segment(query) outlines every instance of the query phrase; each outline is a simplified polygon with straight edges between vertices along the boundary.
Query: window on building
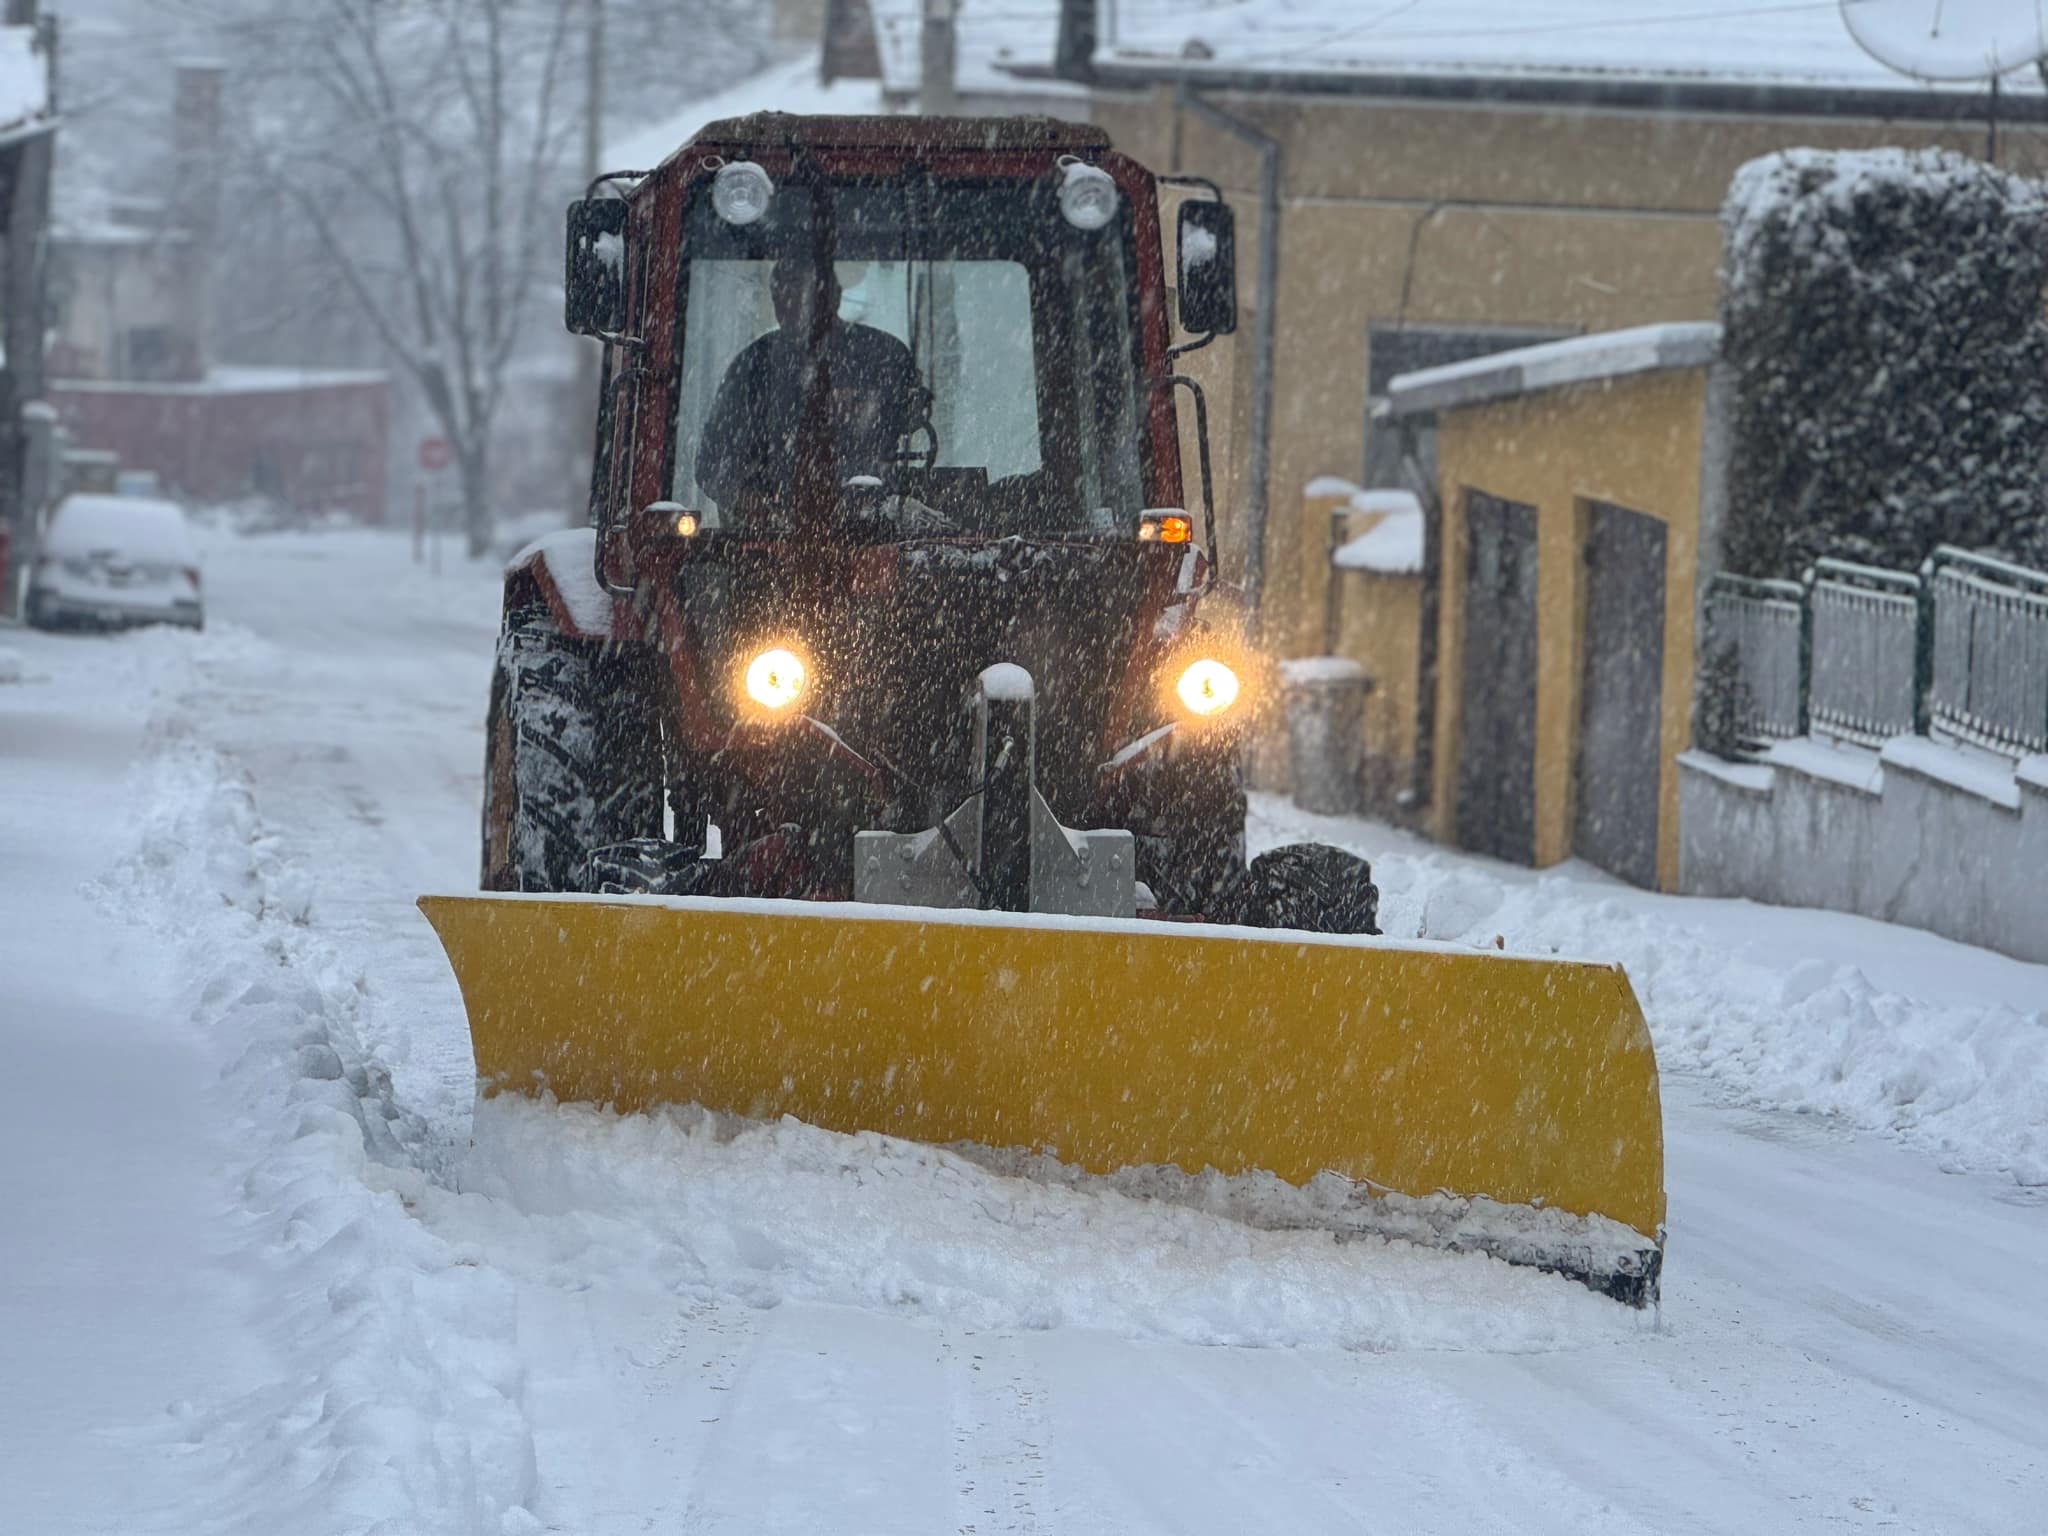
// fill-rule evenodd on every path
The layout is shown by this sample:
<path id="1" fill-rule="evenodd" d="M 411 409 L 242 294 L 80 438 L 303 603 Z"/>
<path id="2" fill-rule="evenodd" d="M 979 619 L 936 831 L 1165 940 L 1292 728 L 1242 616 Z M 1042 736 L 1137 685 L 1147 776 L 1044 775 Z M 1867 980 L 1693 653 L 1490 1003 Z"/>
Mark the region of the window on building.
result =
<path id="1" fill-rule="evenodd" d="M 136 382 L 167 382 L 178 378 L 182 357 L 179 339 L 170 326 L 129 327 L 123 333 L 123 378 Z"/>

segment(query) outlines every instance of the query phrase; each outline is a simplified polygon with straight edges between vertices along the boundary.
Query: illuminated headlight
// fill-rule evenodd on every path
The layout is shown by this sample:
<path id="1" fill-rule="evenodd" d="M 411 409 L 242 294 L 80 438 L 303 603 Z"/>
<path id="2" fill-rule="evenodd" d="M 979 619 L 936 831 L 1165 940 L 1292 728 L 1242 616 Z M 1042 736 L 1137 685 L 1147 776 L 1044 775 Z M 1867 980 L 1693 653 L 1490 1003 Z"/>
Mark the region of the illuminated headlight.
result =
<path id="1" fill-rule="evenodd" d="M 757 222 L 767 213 L 774 191 L 773 181 L 759 165 L 751 162 L 734 162 L 721 167 L 715 175 L 712 190 L 713 207 L 720 218 L 731 225 L 742 226 Z"/>
<path id="2" fill-rule="evenodd" d="M 1206 658 L 1192 663 L 1182 673 L 1176 685 L 1176 693 L 1185 707 L 1197 716 L 1210 717 L 1223 713 L 1233 705 L 1240 692 L 1239 679 L 1233 670 L 1220 661 Z"/>
<path id="3" fill-rule="evenodd" d="M 1061 213 L 1068 223 L 1077 229 L 1091 231 L 1103 228 L 1115 217 L 1118 204 L 1118 190 L 1113 179 L 1101 169 L 1078 161 L 1069 161 L 1064 166 L 1058 197 Z"/>
<path id="4" fill-rule="evenodd" d="M 750 661 L 743 676 L 746 694 L 755 703 L 771 711 L 781 711 L 790 707 L 805 693 L 809 682 L 808 669 L 804 660 L 789 649 L 778 647 L 762 651 Z"/>

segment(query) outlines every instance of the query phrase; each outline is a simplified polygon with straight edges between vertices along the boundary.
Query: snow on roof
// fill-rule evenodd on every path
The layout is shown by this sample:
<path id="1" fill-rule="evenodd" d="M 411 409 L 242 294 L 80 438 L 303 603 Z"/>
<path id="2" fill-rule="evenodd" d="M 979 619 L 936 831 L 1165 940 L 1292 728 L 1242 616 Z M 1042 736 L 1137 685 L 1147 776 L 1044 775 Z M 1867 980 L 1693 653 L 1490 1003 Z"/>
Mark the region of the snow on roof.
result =
<path id="1" fill-rule="evenodd" d="M 1020 69 L 1044 77 L 1053 68 L 1061 0 L 958 0 L 954 19 L 956 88 L 963 94 L 1003 94 L 1074 87 L 1047 79 L 1022 79 L 1010 72 Z M 893 96 L 915 95 L 921 82 L 923 0 L 869 0 L 885 89 Z"/>
<path id="2" fill-rule="evenodd" d="M 1393 575 L 1415 574 L 1422 570 L 1424 555 L 1424 510 L 1414 493 L 1399 489 L 1356 490 L 1349 499 L 1348 511 L 1362 515 L 1378 515 L 1374 524 L 1332 552 L 1332 564 L 1343 569 Z"/>
<path id="3" fill-rule="evenodd" d="M 1387 387 L 1390 412 L 1396 416 L 1473 405 L 1549 388 L 1664 369 L 1700 366 L 1711 360 L 1719 344 L 1720 327 L 1711 321 L 1659 324 L 1564 339 L 1396 376 Z"/>
<path id="4" fill-rule="evenodd" d="M 97 548 L 110 548 L 135 558 L 197 564 L 184 514 L 178 503 L 155 498 L 73 492 L 59 504 L 45 538 L 45 548 L 54 555 L 81 555 Z"/>
<path id="5" fill-rule="evenodd" d="M 66 245 L 118 248 L 148 248 L 167 243 L 187 243 L 191 238 L 189 231 L 170 228 L 148 228 L 95 217 L 65 215 L 55 219 L 51 233 L 52 239 Z"/>
<path id="6" fill-rule="evenodd" d="M 885 97 L 899 100 L 916 95 L 921 79 L 922 0 L 870 0 L 882 74 L 881 80 L 841 79 L 822 85 L 820 53 L 811 47 L 664 120 L 607 141 L 604 158 L 608 169 L 652 169 L 710 122 L 768 111 L 808 114 L 870 115 L 887 111 Z M 965 94 L 1016 94 L 1079 90 L 1063 81 L 1014 78 L 1007 70 L 1050 71 L 1057 34 L 1059 0 L 960 0 L 955 21 L 957 90 Z"/>
<path id="7" fill-rule="evenodd" d="M 52 388 L 71 393 L 112 392 L 138 394 L 205 395 L 267 393 L 384 384 L 389 376 L 381 371 L 313 369 L 251 365 L 224 365 L 209 369 L 203 381 L 147 382 L 86 379 L 63 379 L 52 381 Z"/>
<path id="8" fill-rule="evenodd" d="M 1775 4 L 1749 0 L 1692 0 L 1618 7 L 1614 0 L 1414 0 L 1405 4 L 1362 4 L 1360 0 L 1121 0 L 1105 14 L 1097 66 L 1155 73 L 1478 77 L 1863 90 L 1915 93 L 1938 89 L 1903 78 L 1866 54 L 1852 39 L 1833 0 Z M 2043 88 L 2030 70 L 2001 81 L 2005 88 L 2037 95 Z"/>
<path id="9" fill-rule="evenodd" d="M 607 170 L 652 170 L 711 121 L 769 111 L 811 114 L 873 114 L 883 111 L 881 86 L 874 80 L 841 79 L 828 86 L 821 83 L 819 54 L 813 49 L 783 61 L 716 94 L 702 98 L 670 118 L 606 141 L 604 159 Z"/>
<path id="10" fill-rule="evenodd" d="M 48 63 L 34 26 L 0 26 L 0 142 L 48 130 L 55 125 L 50 111 Z"/>

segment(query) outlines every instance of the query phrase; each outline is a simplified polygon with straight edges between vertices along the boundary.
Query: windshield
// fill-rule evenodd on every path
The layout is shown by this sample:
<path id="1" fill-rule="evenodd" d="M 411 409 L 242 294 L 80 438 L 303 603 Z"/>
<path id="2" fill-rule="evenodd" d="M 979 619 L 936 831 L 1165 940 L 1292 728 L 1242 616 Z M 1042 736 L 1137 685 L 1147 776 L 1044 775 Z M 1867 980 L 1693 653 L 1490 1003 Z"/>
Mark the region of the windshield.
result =
<path id="1" fill-rule="evenodd" d="M 1135 308 L 1126 228 L 1079 232 L 1060 217 L 1049 187 L 1015 183 L 890 183 L 834 188 L 821 228 L 810 189 L 779 188 L 767 218 L 746 228 L 724 224 L 701 196 L 686 217 L 682 368 L 671 495 L 712 525 L 769 533 L 790 517 L 804 441 L 831 456 L 825 484 L 843 497 L 886 498 L 891 508 L 909 507 L 923 532 L 1128 533 L 1146 502 L 1140 441 Z M 812 327 L 809 308 L 821 299 L 834 307 L 829 325 Z"/>

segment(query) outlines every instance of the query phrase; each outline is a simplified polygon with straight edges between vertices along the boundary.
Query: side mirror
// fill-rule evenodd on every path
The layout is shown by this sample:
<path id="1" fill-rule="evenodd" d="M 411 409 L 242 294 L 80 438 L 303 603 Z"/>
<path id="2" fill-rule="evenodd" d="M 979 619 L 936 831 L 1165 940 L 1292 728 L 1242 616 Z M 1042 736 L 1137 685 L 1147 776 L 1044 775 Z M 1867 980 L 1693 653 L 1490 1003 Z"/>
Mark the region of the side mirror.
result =
<path id="1" fill-rule="evenodd" d="M 564 296 L 564 322 L 571 334 L 594 336 L 619 333 L 625 329 L 625 233 L 629 205 L 617 198 L 578 200 L 568 208 Z"/>
<path id="2" fill-rule="evenodd" d="M 1236 328 L 1236 301 L 1233 210 L 1223 200 L 1189 200 L 1180 203 L 1177 227 L 1179 279 L 1179 318 L 1182 329 L 1191 335 L 1228 335 Z"/>

